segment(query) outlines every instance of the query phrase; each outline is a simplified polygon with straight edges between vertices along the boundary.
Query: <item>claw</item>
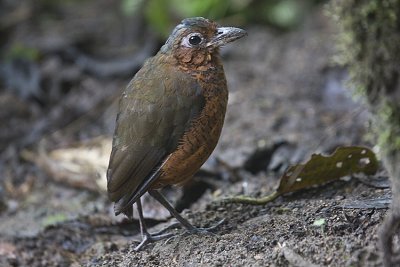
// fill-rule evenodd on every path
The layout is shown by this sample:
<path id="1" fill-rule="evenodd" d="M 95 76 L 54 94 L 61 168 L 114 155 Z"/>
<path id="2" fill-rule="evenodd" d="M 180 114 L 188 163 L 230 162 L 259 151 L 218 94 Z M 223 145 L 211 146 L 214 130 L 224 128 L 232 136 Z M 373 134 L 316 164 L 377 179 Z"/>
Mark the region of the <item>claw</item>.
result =
<path id="1" fill-rule="evenodd" d="M 135 247 L 134 251 L 139 251 L 146 245 L 150 243 L 164 239 L 170 238 L 175 235 L 173 233 L 170 233 L 166 234 L 146 234 L 144 235 L 142 240 L 139 245 Z"/>
<path id="2" fill-rule="evenodd" d="M 149 194 L 159 201 L 162 205 L 168 209 L 172 216 L 174 216 L 179 222 L 174 223 L 155 233 L 151 234 L 147 231 L 147 229 L 143 215 L 142 207 L 140 199 L 136 202 L 139 216 L 140 227 L 142 235 L 142 240 L 137 247 L 133 250 L 138 251 L 143 248 L 147 244 L 164 239 L 169 239 L 177 235 L 172 233 L 163 234 L 168 230 L 170 230 L 179 226 L 183 226 L 187 230 L 181 235 L 196 234 L 213 234 L 212 232 L 225 222 L 225 219 L 220 220 L 219 222 L 212 226 L 207 228 L 196 228 L 179 214 L 163 196 L 158 192 L 154 190 L 149 190 Z"/>

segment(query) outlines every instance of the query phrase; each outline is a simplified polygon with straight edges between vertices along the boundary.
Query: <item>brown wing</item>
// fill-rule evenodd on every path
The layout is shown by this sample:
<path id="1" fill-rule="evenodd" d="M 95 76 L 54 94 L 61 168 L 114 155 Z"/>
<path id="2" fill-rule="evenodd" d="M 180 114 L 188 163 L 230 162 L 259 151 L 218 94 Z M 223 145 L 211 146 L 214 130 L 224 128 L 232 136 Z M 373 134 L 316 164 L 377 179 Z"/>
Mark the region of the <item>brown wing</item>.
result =
<path id="1" fill-rule="evenodd" d="M 131 206 L 140 196 L 146 192 L 148 187 L 159 175 L 158 170 L 169 154 L 177 148 L 180 139 L 189 127 L 191 122 L 200 112 L 204 105 L 204 99 L 201 93 L 201 89 L 197 82 L 190 76 L 166 65 L 152 65 L 154 59 L 150 59 L 135 76 L 128 86 L 120 101 L 120 107 L 113 142 L 113 146 L 108 169 L 108 194 L 110 199 L 115 202 L 115 214 L 130 212 Z"/>

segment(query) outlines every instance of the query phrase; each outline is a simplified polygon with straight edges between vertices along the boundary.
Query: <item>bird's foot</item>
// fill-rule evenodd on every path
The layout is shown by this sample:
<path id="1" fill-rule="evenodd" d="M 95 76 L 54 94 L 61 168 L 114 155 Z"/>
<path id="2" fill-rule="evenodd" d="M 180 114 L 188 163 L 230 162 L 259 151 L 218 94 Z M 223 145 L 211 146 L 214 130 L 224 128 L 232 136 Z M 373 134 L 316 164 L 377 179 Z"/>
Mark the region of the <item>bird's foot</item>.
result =
<path id="1" fill-rule="evenodd" d="M 173 233 L 161 234 L 152 234 L 146 233 L 148 234 L 144 234 L 142 240 L 139 245 L 136 246 L 134 250 L 137 251 L 139 251 L 146 245 L 153 242 L 165 239 L 170 238 L 175 235 Z"/>
<path id="2" fill-rule="evenodd" d="M 392 207 L 384 221 L 381 227 L 380 244 L 381 250 L 383 254 L 383 266 L 387 267 L 392 266 L 400 266 L 400 253 L 393 250 L 393 243 L 395 235 L 398 234 L 400 227 L 400 214 L 393 209 L 395 208 Z"/>
<path id="3" fill-rule="evenodd" d="M 225 219 L 222 219 L 216 224 L 210 227 L 204 228 L 199 228 L 192 226 L 185 231 L 184 233 L 178 235 L 181 236 L 185 236 L 194 234 L 199 235 L 214 235 L 214 233 L 213 233 L 219 226 L 225 222 Z M 170 237 L 169 237 L 166 242 L 170 241 L 173 237 L 174 239 L 174 235 Z"/>
<path id="4" fill-rule="evenodd" d="M 163 234 L 169 230 L 177 228 L 181 226 L 182 225 L 178 222 L 175 222 L 162 229 L 157 232 L 151 234 L 149 233 L 144 233 L 143 236 L 142 240 L 138 246 L 136 246 L 134 250 L 137 251 L 141 250 L 144 246 L 150 243 L 161 240 L 170 238 L 174 236 L 176 234 L 172 233 Z"/>
<path id="5" fill-rule="evenodd" d="M 180 222 L 176 222 L 166 227 L 155 233 L 149 234 L 151 233 L 145 233 L 143 234 L 143 238 L 139 245 L 136 246 L 134 250 L 139 251 L 146 245 L 153 242 L 165 239 L 169 240 L 175 236 L 177 235 L 173 233 L 164 233 L 167 231 L 181 226 Z M 179 235 L 188 235 L 195 234 L 199 235 L 203 234 L 210 235 L 214 234 L 213 232 L 222 224 L 226 221 L 225 220 L 224 218 L 214 225 L 210 227 L 204 228 L 197 228 L 193 226 L 188 229 L 182 234 Z"/>

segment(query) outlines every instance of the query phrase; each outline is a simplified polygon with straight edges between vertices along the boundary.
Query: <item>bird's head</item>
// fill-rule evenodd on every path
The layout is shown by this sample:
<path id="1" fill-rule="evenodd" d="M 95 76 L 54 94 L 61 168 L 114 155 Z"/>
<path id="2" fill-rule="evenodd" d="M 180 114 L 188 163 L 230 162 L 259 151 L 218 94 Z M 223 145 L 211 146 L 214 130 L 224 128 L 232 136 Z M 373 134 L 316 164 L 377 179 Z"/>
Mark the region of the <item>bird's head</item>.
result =
<path id="1" fill-rule="evenodd" d="M 204 66 L 211 62 L 214 57 L 218 56 L 219 47 L 236 40 L 246 35 L 245 31 L 241 29 L 232 27 L 220 27 L 214 22 L 201 17 L 184 19 L 179 25 L 177 25 L 164 45 L 161 49 L 161 53 L 170 53 L 177 59 L 180 64 L 197 66 Z"/>

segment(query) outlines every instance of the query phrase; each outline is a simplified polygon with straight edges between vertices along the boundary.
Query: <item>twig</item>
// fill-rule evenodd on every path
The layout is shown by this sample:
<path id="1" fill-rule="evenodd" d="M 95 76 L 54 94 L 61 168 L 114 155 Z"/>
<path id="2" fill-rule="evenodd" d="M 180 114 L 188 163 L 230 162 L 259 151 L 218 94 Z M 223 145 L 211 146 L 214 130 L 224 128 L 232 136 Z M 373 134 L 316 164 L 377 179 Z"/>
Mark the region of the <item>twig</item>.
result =
<path id="1" fill-rule="evenodd" d="M 154 37 L 150 36 L 145 42 L 146 43 L 140 51 L 129 57 L 111 61 L 100 61 L 83 54 L 76 49 L 72 47 L 67 50 L 68 55 L 72 57 L 75 61 L 75 62 L 82 70 L 101 78 L 118 77 L 125 77 L 130 75 L 143 64 L 144 60 L 153 54 L 157 47 L 157 43 Z"/>
<path id="2" fill-rule="evenodd" d="M 280 193 L 276 191 L 271 194 L 264 197 L 258 198 L 254 198 L 243 195 L 234 197 L 230 197 L 223 199 L 223 202 L 228 203 L 237 203 L 255 205 L 264 205 L 272 201 L 277 198 L 280 194 Z"/>

